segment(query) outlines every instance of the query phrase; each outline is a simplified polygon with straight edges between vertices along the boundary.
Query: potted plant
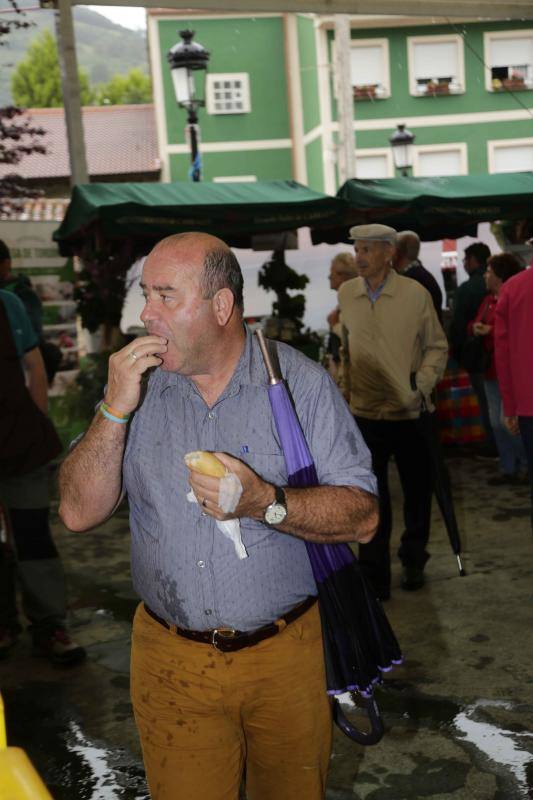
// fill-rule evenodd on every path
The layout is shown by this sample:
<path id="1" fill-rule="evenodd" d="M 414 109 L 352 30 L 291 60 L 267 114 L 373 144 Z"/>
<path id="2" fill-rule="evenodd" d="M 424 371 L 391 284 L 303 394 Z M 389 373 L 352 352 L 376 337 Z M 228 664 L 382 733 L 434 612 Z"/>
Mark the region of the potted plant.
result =
<path id="1" fill-rule="evenodd" d="M 355 100 L 362 100 L 375 99 L 377 95 L 376 93 L 377 85 L 375 84 L 367 84 L 365 85 L 357 85 L 353 86 L 353 95 Z"/>
<path id="2" fill-rule="evenodd" d="M 441 95 L 449 95 L 450 91 L 448 81 L 435 81 L 431 80 L 426 86 L 426 95 L 440 96 Z"/>
<path id="3" fill-rule="evenodd" d="M 95 340 L 100 343 L 96 350 L 112 348 L 120 321 L 125 292 L 125 279 L 127 270 L 134 260 L 129 242 L 113 248 L 109 245 L 98 248 L 92 243 L 86 242 L 79 254 L 82 269 L 77 278 L 73 297 L 77 304 L 77 312 L 81 318 L 82 326 L 95 336 Z"/>
<path id="4" fill-rule="evenodd" d="M 527 87 L 525 81 L 524 76 L 518 72 L 512 71 L 512 69 L 508 77 L 502 80 L 502 84 L 503 88 L 512 91 L 524 91 Z"/>
<path id="5" fill-rule="evenodd" d="M 305 309 L 305 298 L 303 294 L 290 295 L 287 290 L 302 290 L 309 283 L 309 279 L 306 275 L 298 273 L 285 263 L 284 249 L 280 249 L 273 252 L 271 259 L 262 266 L 258 276 L 258 284 L 267 291 L 271 290 L 275 292 L 277 299 L 273 302 L 272 316 L 266 319 L 264 327 L 266 335 L 271 338 L 287 342 L 303 352 L 309 357 L 318 360 L 322 342 L 319 335 L 307 329 L 302 332 Z"/>

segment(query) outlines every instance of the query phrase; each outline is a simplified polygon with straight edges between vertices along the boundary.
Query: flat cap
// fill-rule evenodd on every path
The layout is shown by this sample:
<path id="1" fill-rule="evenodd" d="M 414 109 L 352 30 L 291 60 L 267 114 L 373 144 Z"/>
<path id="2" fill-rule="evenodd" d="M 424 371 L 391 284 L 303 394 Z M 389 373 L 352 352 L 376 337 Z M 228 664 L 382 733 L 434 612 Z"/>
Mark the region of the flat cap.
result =
<path id="1" fill-rule="evenodd" d="M 358 240 L 377 241 L 392 244 L 396 244 L 397 234 L 395 229 L 389 226 L 375 223 L 355 226 L 350 229 L 349 233 L 352 240 Z"/>

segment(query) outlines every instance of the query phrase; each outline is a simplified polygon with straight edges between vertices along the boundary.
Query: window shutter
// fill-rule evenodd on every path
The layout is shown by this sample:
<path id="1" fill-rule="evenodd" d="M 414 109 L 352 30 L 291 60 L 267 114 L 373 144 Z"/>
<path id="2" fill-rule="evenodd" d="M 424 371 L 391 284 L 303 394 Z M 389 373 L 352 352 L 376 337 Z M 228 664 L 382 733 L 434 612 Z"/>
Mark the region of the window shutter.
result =
<path id="1" fill-rule="evenodd" d="M 431 43 L 427 43 L 414 43 L 413 60 L 414 58 L 414 76 L 416 80 L 447 77 L 458 77 L 458 46 L 456 42 L 439 42 Z"/>
<path id="2" fill-rule="evenodd" d="M 383 49 L 380 45 L 356 46 L 351 46 L 350 57 L 351 82 L 353 86 L 373 85 L 384 83 L 383 75 L 384 71 L 383 58 Z"/>

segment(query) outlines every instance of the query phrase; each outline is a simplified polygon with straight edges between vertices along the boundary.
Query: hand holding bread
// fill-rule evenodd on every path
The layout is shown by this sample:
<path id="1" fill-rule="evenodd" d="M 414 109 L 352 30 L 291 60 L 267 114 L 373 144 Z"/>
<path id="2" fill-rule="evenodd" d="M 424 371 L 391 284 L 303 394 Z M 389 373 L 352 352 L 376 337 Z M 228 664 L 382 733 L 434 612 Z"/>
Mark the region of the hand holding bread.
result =
<path id="1" fill-rule="evenodd" d="M 215 477 L 223 477 L 227 472 L 226 468 L 222 463 L 212 452 L 206 451 L 192 451 L 184 455 L 184 460 L 188 468 L 196 471 L 204 475 Z"/>

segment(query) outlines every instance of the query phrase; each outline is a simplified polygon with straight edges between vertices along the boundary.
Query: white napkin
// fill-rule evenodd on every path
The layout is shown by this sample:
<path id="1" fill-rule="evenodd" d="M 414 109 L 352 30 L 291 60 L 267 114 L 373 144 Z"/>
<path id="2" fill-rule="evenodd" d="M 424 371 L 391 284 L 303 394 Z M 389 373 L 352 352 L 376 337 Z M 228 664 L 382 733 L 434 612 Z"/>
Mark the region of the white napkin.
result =
<path id="1" fill-rule="evenodd" d="M 243 489 L 241 482 L 234 473 L 228 473 L 220 479 L 218 504 L 225 513 L 232 513 L 238 505 Z M 216 524 L 220 531 L 233 543 L 237 557 L 241 560 L 249 556 L 242 541 L 239 518 L 222 521 L 216 520 Z M 199 502 L 191 488 L 187 495 L 188 502 Z"/>

